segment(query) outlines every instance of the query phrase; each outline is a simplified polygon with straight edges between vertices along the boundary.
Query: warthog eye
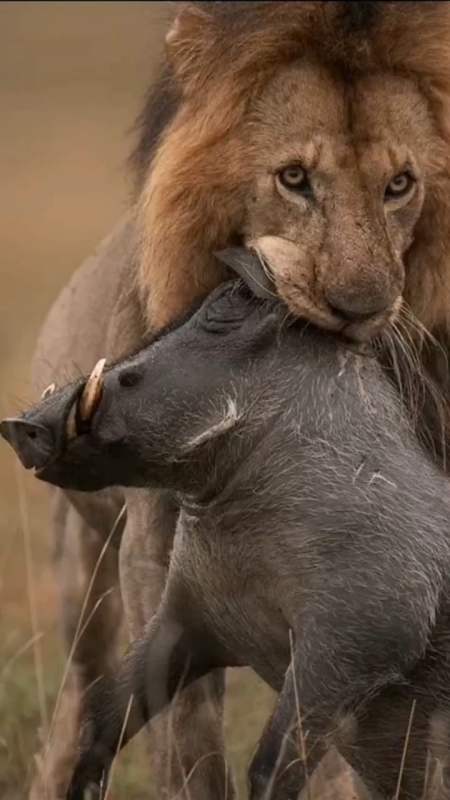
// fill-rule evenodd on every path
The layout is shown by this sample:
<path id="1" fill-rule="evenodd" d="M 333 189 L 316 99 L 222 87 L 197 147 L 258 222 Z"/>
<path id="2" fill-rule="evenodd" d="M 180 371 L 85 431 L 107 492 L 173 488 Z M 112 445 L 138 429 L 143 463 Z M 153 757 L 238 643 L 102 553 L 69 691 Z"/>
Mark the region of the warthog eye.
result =
<path id="1" fill-rule="evenodd" d="M 276 173 L 276 178 L 280 185 L 286 189 L 306 195 L 312 195 L 312 188 L 306 171 L 300 164 L 293 164 L 285 167 Z"/>
<path id="2" fill-rule="evenodd" d="M 413 194 L 416 184 L 414 177 L 409 171 L 403 171 L 391 179 L 385 190 L 385 201 L 388 202 L 390 201 L 408 197 Z"/>
<path id="3" fill-rule="evenodd" d="M 120 373 L 118 378 L 120 386 L 124 388 L 131 388 L 137 385 L 141 382 L 143 376 L 141 370 L 134 368 L 128 368 L 130 369 L 125 369 Z"/>

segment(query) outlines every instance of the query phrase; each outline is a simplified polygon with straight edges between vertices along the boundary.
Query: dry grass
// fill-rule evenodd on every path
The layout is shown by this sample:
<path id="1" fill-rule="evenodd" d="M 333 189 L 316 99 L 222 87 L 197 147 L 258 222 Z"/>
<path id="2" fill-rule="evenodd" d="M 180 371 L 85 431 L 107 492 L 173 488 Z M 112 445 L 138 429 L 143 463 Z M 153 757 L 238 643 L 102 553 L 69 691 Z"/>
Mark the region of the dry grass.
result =
<path id="1" fill-rule="evenodd" d="M 128 184 L 124 165 L 131 142 L 128 132 L 157 58 L 167 9 L 165 3 L 58 2 L 52 3 L 4 2 L 0 4 L 0 106 L 3 114 L 0 129 L 0 218 L 2 250 L 0 265 L 0 416 L 13 413 L 29 400 L 28 369 L 37 333 L 49 305 L 72 272 L 120 216 L 127 203 Z M 51 715 L 64 669 L 64 657 L 58 633 L 57 598 L 52 568 L 53 545 L 48 532 L 48 512 L 45 488 L 17 468 L 6 446 L 0 443 L 0 793 L 1 800 L 22 800 L 38 743 L 37 732 L 44 718 Z M 255 679 L 249 673 L 232 681 L 226 725 L 232 757 L 241 775 L 271 701 L 271 692 L 264 687 L 255 690 Z M 141 736 L 120 758 L 114 781 L 120 795 L 133 800 L 143 798 L 147 774 L 145 743 Z"/>

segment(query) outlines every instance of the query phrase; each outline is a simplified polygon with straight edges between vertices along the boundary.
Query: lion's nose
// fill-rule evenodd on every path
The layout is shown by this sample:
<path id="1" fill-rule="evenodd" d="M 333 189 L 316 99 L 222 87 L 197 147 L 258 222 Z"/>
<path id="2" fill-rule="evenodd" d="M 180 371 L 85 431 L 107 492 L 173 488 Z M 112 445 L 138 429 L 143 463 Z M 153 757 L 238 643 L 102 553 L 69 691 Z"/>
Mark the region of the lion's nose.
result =
<path id="1" fill-rule="evenodd" d="M 332 311 L 338 316 L 347 321 L 363 321 L 386 311 L 390 306 L 389 300 L 384 293 L 381 295 L 375 292 L 368 290 L 355 292 L 351 292 L 338 288 L 327 291 L 326 295 L 326 299 Z"/>

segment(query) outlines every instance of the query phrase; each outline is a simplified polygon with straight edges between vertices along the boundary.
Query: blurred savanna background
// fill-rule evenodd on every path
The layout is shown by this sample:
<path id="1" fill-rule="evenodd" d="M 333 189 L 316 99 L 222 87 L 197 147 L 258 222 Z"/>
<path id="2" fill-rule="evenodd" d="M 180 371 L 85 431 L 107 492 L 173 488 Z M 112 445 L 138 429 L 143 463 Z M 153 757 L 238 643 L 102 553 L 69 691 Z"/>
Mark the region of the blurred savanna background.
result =
<path id="1" fill-rule="evenodd" d="M 16 413 L 33 399 L 29 384 L 29 366 L 39 328 L 54 298 L 75 269 L 108 232 L 128 205 L 131 183 L 125 162 L 133 143 L 132 125 L 159 58 L 172 3 L 160 2 L 0 2 L 0 279 L 0 417 Z M 55 545 L 49 531 L 46 489 L 19 467 L 6 445 L 0 442 L 0 793 L 2 800 L 26 798 L 35 753 L 51 714 L 64 669 L 64 653 L 58 632 L 58 597 L 52 564 Z M 244 797 L 244 769 L 272 701 L 271 693 L 249 673 L 231 675 L 226 725 L 231 757 L 237 768 Z M 136 800 L 152 797 L 145 742 L 142 737 L 121 755 L 114 779 L 113 796 Z"/>

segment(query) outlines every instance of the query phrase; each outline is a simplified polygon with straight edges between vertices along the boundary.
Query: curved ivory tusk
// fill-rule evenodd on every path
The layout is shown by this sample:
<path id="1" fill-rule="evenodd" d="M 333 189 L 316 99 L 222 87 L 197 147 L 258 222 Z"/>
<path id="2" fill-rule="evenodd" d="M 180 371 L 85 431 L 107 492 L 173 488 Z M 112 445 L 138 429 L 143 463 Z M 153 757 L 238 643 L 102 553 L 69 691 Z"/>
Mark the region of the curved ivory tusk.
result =
<path id="1" fill-rule="evenodd" d="M 75 438 L 77 436 L 76 415 L 76 403 L 73 403 L 68 416 L 66 424 L 66 435 L 68 440 Z"/>
<path id="2" fill-rule="evenodd" d="M 93 369 L 87 381 L 78 404 L 79 413 L 81 420 L 85 422 L 89 421 L 95 411 L 100 400 L 103 386 L 103 375 L 106 359 L 104 358 L 99 360 Z"/>
<path id="3" fill-rule="evenodd" d="M 49 384 L 44 390 L 41 395 L 41 400 L 45 399 L 50 396 L 54 393 L 56 388 L 56 384 L 54 383 Z"/>

